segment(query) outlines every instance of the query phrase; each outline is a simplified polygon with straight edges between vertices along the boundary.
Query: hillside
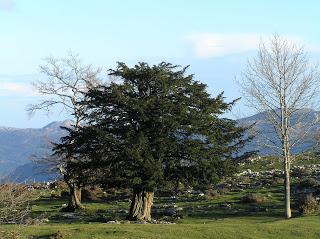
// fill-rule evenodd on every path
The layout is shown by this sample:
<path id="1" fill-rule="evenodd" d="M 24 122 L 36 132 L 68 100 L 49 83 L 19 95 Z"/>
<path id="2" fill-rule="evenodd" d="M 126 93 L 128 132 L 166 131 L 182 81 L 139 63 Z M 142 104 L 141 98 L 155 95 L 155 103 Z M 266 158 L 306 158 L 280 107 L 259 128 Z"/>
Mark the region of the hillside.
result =
<path id="1" fill-rule="evenodd" d="M 300 153 L 306 150 L 313 149 L 316 143 L 315 140 L 317 136 L 320 129 L 320 121 L 318 120 L 320 112 L 318 111 L 308 109 L 304 109 L 298 111 L 291 117 L 290 122 L 294 129 L 291 131 L 293 136 L 292 138 L 291 138 L 293 142 L 298 136 L 306 133 L 303 140 L 299 142 L 291 149 L 294 154 Z M 276 132 L 272 125 L 268 122 L 267 117 L 267 112 L 263 112 L 247 117 L 237 120 L 240 125 L 254 125 L 253 129 L 250 133 L 255 136 L 253 141 L 245 147 L 245 151 L 258 150 L 260 155 L 272 155 L 276 154 L 274 150 L 269 147 L 266 147 L 265 144 L 273 145 L 266 138 L 270 139 L 278 145 L 276 146 L 280 146 L 280 143 L 276 135 Z"/>
<path id="2" fill-rule="evenodd" d="M 40 157 L 49 152 L 50 142 L 57 142 L 59 139 L 65 132 L 60 126 L 70 126 L 72 122 L 69 120 L 61 122 L 54 122 L 42 128 L 36 129 L 29 128 L 27 129 L 12 128 L 6 127 L 0 127 L 0 179 L 9 174 L 15 179 L 19 178 L 19 181 L 31 178 L 39 177 L 38 173 L 31 161 L 33 156 Z M 11 172 L 15 170 L 15 174 Z M 41 180 L 45 178 L 41 177 Z"/>
<path id="3" fill-rule="evenodd" d="M 49 152 L 48 145 L 52 142 L 57 142 L 59 138 L 66 132 L 59 127 L 62 126 L 69 126 L 73 123 L 69 120 L 61 122 L 53 122 L 43 128 L 35 129 L 21 129 L 4 127 L 0 127 L 0 178 L 9 175 L 11 180 L 21 181 L 30 180 L 43 181 L 49 179 L 48 177 L 39 174 L 39 171 L 35 165 L 29 159 L 34 155 L 39 157 Z M 259 155 L 269 155 L 274 153 L 271 149 L 262 147 L 263 143 L 265 140 L 261 135 L 267 135 L 276 142 L 276 137 L 274 129 L 266 120 L 266 113 L 260 113 L 249 117 L 243 118 L 238 120 L 239 124 L 244 125 L 250 125 L 255 123 L 255 128 L 256 136 L 252 142 L 245 147 L 244 151 L 255 150 L 259 150 Z M 313 122 L 317 119 L 319 112 L 311 110 L 304 110 L 296 113 L 292 119 L 292 122 L 301 128 L 311 122 Z M 320 123 L 316 123 L 307 135 L 304 141 L 296 146 L 293 151 L 295 153 L 299 153 L 308 149 L 312 149 L 315 144 L 315 136 L 320 128 Z M 296 124 L 297 118 L 304 116 L 303 124 L 301 125 Z"/>

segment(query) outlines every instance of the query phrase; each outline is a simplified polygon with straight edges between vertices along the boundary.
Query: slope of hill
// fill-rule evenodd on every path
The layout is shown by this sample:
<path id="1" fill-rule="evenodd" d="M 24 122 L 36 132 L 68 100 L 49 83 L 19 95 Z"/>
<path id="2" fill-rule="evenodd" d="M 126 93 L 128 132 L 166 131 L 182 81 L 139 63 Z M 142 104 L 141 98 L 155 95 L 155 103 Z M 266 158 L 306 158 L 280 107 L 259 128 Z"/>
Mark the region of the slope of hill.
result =
<path id="1" fill-rule="evenodd" d="M 60 126 L 64 126 L 68 127 L 73 123 L 69 120 L 61 122 L 54 122 L 42 128 L 36 129 L 29 128 L 27 129 L 12 128 L 6 127 L 0 127 L 0 179 L 8 175 L 16 169 L 20 171 L 19 174 L 24 175 L 24 179 L 26 177 L 34 178 L 37 174 L 35 169 L 36 167 L 32 166 L 31 159 L 33 156 L 40 157 L 44 155 L 50 151 L 49 147 L 50 147 L 51 142 L 56 142 L 65 134 L 65 130 L 61 129 Z M 15 176 L 20 177 L 19 175 Z"/>
<path id="2" fill-rule="evenodd" d="M 291 140 L 293 143 L 297 139 L 302 135 L 304 135 L 303 140 L 297 142 L 293 148 L 292 147 L 292 152 L 295 154 L 314 148 L 316 144 L 316 139 L 320 132 L 320 123 L 319 119 L 320 113 L 319 111 L 308 109 L 303 109 L 298 111 L 292 116 L 289 123 L 293 126 L 290 132 L 291 137 L 292 136 Z M 252 116 L 237 120 L 240 125 L 250 125 L 254 124 L 254 127 L 251 133 L 255 136 L 254 140 L 249 144 L 245 147 L 245 151 L 258 150 L 260 155 L 274 155 L 275 151 L 270 147 L 266 147 L 266 144 L 274 146 L 274 142 L 278 146 L 280 146 L 280 142 L 277 136 L 276 132 L 274 128 L 267 119 L 268 115 L 267 111 L 262 113 L 259 113 Z"/>
<path id="3" fill-rule="evenodd" d="M 0 127 L 0 178 L 2 178 L 9 175 L 9 179 L 21 182 L 27 180 L 32 180 L 41 181 L 48 180 L 56 175 L 43 175 L 36 165 L 29 160 L 34 155 L 39 157 L 49 152 L 49 148 L 50 142 L 56 142 L 67 132 L 60 128 L 60 126 L 69 126 L 73 123 L 69 120 L 61 122 L 53 122 L 43 128 L 35 129 L 20 129 L 4 127 Z M 263 135 L 266 135 L 277 143 L 275 131 L 266 119 L 268 113 L 264 112 L 246 118 L 238 119 L 239 124 L 249 125 L 255 123 L 255 132 L 257 132 L 256 136 L 252 142 L 245 147 L 244 151 L 258 150 L 261 155 L 275 154 L 273 150 L 269 148 L 262 147 L 265 141 Z M 304 130 L 304 125 L 317 120 L 320 112 L 306 109 L 298 112 L 293 117 L 292 122 Z M 298 153 L 311 148 L 315 145 L 315 137 L 320 128 L 320 123 L 318 122 L 313 127 L 307 135 L 304 141 L 299 144 L 294 148 L 293 152 Z M 297 118 L 302 116 L 304 116 L 302 123 L 297 124 Z"/>

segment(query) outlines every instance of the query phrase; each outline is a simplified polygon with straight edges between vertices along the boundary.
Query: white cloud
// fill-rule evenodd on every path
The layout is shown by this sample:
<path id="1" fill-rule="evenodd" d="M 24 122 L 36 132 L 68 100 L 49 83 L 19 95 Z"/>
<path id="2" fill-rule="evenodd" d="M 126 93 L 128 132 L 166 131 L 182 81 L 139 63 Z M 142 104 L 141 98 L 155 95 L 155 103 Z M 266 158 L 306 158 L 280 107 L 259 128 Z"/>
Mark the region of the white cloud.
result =
<path id="1" fill-rule="evenodd" d="M 215 57 L 233 54 L 245 52 L 257 49 L 262 35 L 256 34 L 229 34 L 207 33 L 194 33 L 187 36 L 187 41 L 192 47 L 195 55 L 200 58 L 206 58 Z"/>

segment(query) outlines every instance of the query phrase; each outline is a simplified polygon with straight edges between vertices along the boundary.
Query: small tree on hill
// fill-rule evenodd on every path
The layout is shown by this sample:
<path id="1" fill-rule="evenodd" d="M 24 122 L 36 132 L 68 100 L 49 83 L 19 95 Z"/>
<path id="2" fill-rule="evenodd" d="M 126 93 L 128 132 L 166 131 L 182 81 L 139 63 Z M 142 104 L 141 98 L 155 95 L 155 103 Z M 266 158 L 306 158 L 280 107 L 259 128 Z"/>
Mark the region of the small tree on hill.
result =
<path id="1" fill-rule="evenodd" d="M 99 69 L 95 69 L 90 65 L 83 65 L 77 55 L 70 53 L 68 57 L 59 59 L 50 57 L 45 59 L 46 64 L 40 66 L 41 73 L 45 75 L 46 79 L 33 82 L 34 90 L 45 98 L 38 103 L 29 105 L 27 109 L 30 115 L 34 114 L 36 111 L 43 110 L 48 112 L 55 110 L 59 107 L 73 118 L 75 122 L 71 128 L 77 131 L 84 119 L 84 106 L 77 103 L 82 100 L 85 94 L 91 86 L 97 84 L 98 80 Z M 66 211 L 72 211 L 82 208 L 81 203 L 81 186 L 83 183 L 83 175 L 78 171 L 74 171 L 70 165 L 74 165 L 75 159 L 68 156 L 70 154 L 60 154 L 59 157 L 54 156 L 50 157 L 46 157 L 43 161 L 48 165 L 54 165 L 63 176 L 65 181 L 69 187 L 71 197 Z"/>
<path id="2" fill-rule="evenodd" d="M 168 182 L 181 182 L 189 186 L 209 185 L 235 171 L 235 159 L 239 156 L 238 152 L 248 139 L 245 135 L 245 128 L 237 127 L 235 121 L 220 117 L 224 113 L 230 110 L 235 101 L 228 103 L 224 102 L 223 93 L 213 98 L 206 90 L 206 85 L 193 80 L 193 75 L 186 75 L 186 69 L 167 63 L 151 66 L 145 63 L 140 63 L 132 68 L 120 62 L 116 70 L 110 70 L 110 75 L 120 80 L 121 83 L 113 83 L 92 88 L 86 95 L 86 99 L 82 104 L 86 106 L 86 115 L 89 125 L 82 127 L 79 131 L 71 133 L 57 149 L 64 151 L 71 144 L 74 155 L 84 156 L 90 160 L 84 164 L 102 170 L 104 184 L 120 187 L 130 187 L 134 190 L 129 215 L 130 220 L 151 220 L 151 208 L 153 203 L 154 193 L 158 186 Z"/>

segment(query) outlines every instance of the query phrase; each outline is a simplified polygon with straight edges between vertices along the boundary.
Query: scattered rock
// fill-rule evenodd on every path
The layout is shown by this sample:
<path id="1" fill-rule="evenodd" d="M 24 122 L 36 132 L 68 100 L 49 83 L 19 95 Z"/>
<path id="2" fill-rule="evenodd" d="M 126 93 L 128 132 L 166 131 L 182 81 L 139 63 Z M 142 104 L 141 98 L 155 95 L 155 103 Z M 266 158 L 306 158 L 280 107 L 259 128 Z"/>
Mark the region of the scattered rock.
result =
<path id="1" fill-rule="evenodd" d="M 111 221 L 108 221 L 107 224 L 121 224 L 119 221 L 115 220 Z"/>
<path id="2" fill-rule="evenodd" d="M 223 204 L 218 205 L 223 208 L 231 208 L 232 207 L 231 204 L 227 203 L 223 203 Z"/>

